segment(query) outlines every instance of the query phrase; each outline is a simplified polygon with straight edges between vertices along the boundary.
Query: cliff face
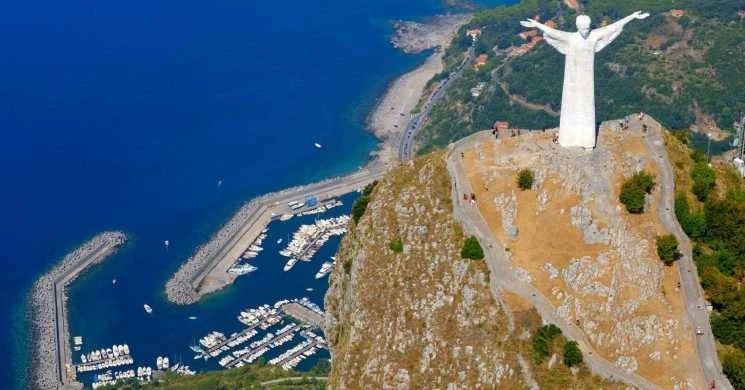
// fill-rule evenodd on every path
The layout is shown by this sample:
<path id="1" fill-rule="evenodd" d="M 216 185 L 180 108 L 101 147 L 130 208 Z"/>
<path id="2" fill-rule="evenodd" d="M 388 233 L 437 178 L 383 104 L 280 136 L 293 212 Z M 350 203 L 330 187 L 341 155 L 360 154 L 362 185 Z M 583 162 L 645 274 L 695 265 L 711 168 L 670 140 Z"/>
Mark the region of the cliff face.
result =
<path id="1" fill-rule="evenodd" d="M 453 221 L 449 182 L 442 157 L 437 155 L 397 169 L 378 184 L 365 215 L 345 239 L 337 257 L 339 265 L 333 272 L 325 306 L 329 315 L 327 330 L 333 353 L 332 386 L 336 388 L 359 387 L 380 385 L 405 386 L 414 383 L 430 383 L 437 388 L 453 382 L 467 387 L 479 383 L 492 384 L 504 377 L 515 376 L 515 371 L 498 350 L 497 342 L 503 333 L 504 314 L 489 295 L 487 271 L 482 263 L 460 259 L 459 252 L 463 239 L 460 229 Z M 389 248 L 390 243 L 400 238 L 404 245 L 403 252 L 397 253 Z"/>
<path id="2" fill-rule="evenodd" d="M 435 153 L 394 169 L 375 188 L 366 212 L 357 225 L 351 227 L 340 248 L 325 302 L 327 315 L 326 334 L 332 350 L 332 370 L 329 378 L 330 388 L 417 388 L 425 384 L 429 388 L 531 388 L 550 383 L 560 386 L 598 386 L 597 382 L 583 368 L 573 376 L 566 367 L 534 366 L 530 361 L 530 333 L 540 325 L 540 320 L 529 306 L 490 288 L 489 272 L 484 262 L 461 259 L 460 252 L 464 239 L 460 225 L 455 222 L 452 213 L 451 187 L 442 153 Z M 403 251 L 395 251 L 391 243 L 400 239 L 403 244 Z M 559 360 L 554 356 L 552 364 Z"/>

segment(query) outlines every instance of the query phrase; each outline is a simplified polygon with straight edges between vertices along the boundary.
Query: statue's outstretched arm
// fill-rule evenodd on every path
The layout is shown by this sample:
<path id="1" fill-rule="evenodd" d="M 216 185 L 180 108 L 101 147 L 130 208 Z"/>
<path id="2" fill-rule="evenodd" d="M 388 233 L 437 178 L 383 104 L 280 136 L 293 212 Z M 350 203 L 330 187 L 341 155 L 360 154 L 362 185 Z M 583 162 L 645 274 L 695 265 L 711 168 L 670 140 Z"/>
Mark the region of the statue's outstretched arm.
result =
<path id="1" fill-rule="evenodd" d="M 642 13 L 641 11 L 637 11 L 632 14 L 618 21 L 607 26 L 596 29 L 592 31 L 592 35 L 596 37 L 597 41 L 595 48 L 595 52 L 600 52 L 618 37 L 623 30 L 624 26 L 633 20 L 642 19 L 646 19 L 650 15 L 647 13 Z"/>
<path id="2" fill-rule="evenodd" d="M 528 19 L 519 23 L 523 26 L 529 28 L 536 28 L 542 31 L 547 42 L 562 54 L 566 55 L 569 49 L 571 33 L 551 28 L 532 19 Z"/>

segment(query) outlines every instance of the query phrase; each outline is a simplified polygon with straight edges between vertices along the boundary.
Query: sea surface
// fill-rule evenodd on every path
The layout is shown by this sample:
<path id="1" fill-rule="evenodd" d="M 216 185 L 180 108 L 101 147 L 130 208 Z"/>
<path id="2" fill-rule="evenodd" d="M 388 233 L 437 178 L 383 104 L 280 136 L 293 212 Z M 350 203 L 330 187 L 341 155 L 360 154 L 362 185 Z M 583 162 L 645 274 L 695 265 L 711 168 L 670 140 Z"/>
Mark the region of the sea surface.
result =
<path id="1" fill-rule="evenodd" d="M 241 204 L 255 195 L 352 171 L 366 162 L 377 141 L 364 130 L 366 117 L 391 80 L 421 63 L 427 54 L 406 55 L 390 46 L 391 19 L 421 19 L 445 11 L 440 0 L 292 0 L 280 2 L 250 1 L 70 1 L 32 0 L 7 4 L 0 16 L 0 227 L 0 357 L 0 388 L 23 387 L 29 333 L 24 320 L 26 297 L 34 280 L 68 252 L 103 229 L 122 229 L 131 240 L 118 254 L 79 278 L 70 289 L 71 334 L 84 336 L 84 350 L 128 342 L 137 364 L 153 366 L 157 354 L 192 364 L 188 345 L 212 329 L 228 333 L 241 328 L 235 318 L 239 310 L 286 298 L 306 296 L 321 305 L 327 279 L 313 280 L 313 273 L 335 252 L 339 239 L 331 240 L 312 263 L 302 263 L 286 274 L 274 241 L 298 227 L 298 219 L 270 226 L 269 244 L 257 262 L 259 270 L 242 278 L 233 286 L 191 307 L 177 307 L 166 303 L 162 290 L 167 279 Z M 141 308 L 145 302 L 155 309 L 150 317 Z M 349 209 L 353 194 L 336 213 Z M 502 1 L 488 0 L 483 5 L 495 5 Z"/>

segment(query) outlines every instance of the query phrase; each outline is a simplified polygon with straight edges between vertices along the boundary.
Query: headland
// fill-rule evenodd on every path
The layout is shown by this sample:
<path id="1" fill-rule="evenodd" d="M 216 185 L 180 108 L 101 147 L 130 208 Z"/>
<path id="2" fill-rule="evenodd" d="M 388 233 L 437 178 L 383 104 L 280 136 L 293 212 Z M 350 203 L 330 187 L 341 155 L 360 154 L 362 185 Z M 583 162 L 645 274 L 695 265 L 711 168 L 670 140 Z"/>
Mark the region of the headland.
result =
<path id="1" fill-rule="evenodd" d="M 29 382 L 33 388 L 42 389 L 73 388 L 82 388 L 81 384 L 75 381 L 75 371 L 72 361 L 68 320 L 66 311 L 67 307 L 66 287 L 89 267 L 104 260 L 126 241 L 126 235 L 118 230 L 99 234 L 64 257 L 58 264 L 35 283 L 32 289 L 30 299 L 30 319 L 32 338 L 31 364 L 29 368 Z"/>

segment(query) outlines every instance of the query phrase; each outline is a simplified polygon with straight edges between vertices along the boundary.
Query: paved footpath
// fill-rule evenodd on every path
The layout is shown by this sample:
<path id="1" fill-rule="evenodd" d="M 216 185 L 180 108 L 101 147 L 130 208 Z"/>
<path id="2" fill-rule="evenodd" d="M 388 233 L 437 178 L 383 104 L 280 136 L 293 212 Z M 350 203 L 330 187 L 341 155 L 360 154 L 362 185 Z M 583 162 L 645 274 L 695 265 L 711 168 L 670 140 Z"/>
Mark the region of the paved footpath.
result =
<path id="1" fill-rule="evenodd" d="M 641 120 L 638 115 L 634 115 L 630 118 L 629 127 L 631 131 L 642 132 L 643 125 L 647 124 L 647 131 L 644 138 L 647 145 L 659 161 L 660 175 L 658 188 L 662 191 L 661 195 L 662 202 L 658 210 L 658 215 L 665 228 L 678 239 L 680 252 L 684 255 L 676 262 L 687 312 L 690 320 L 694 327 L 699 327 L 704 330 L 704 334 L 695 337 L 699 362 L 703 370 L 707 383 L 715 383 L 717 389 L 733 389 L 722 370 L 716 351 L 716 343 L 710 325 L 709 313 L 707 309 L 703 290 L 700 285 L 697 269 L 693 261 L 691 242 L 680 225 L 674 213 L 675 186 L 673 172 L 664 143 L 662 126 L 653 119 L 646 116 Z"/>

